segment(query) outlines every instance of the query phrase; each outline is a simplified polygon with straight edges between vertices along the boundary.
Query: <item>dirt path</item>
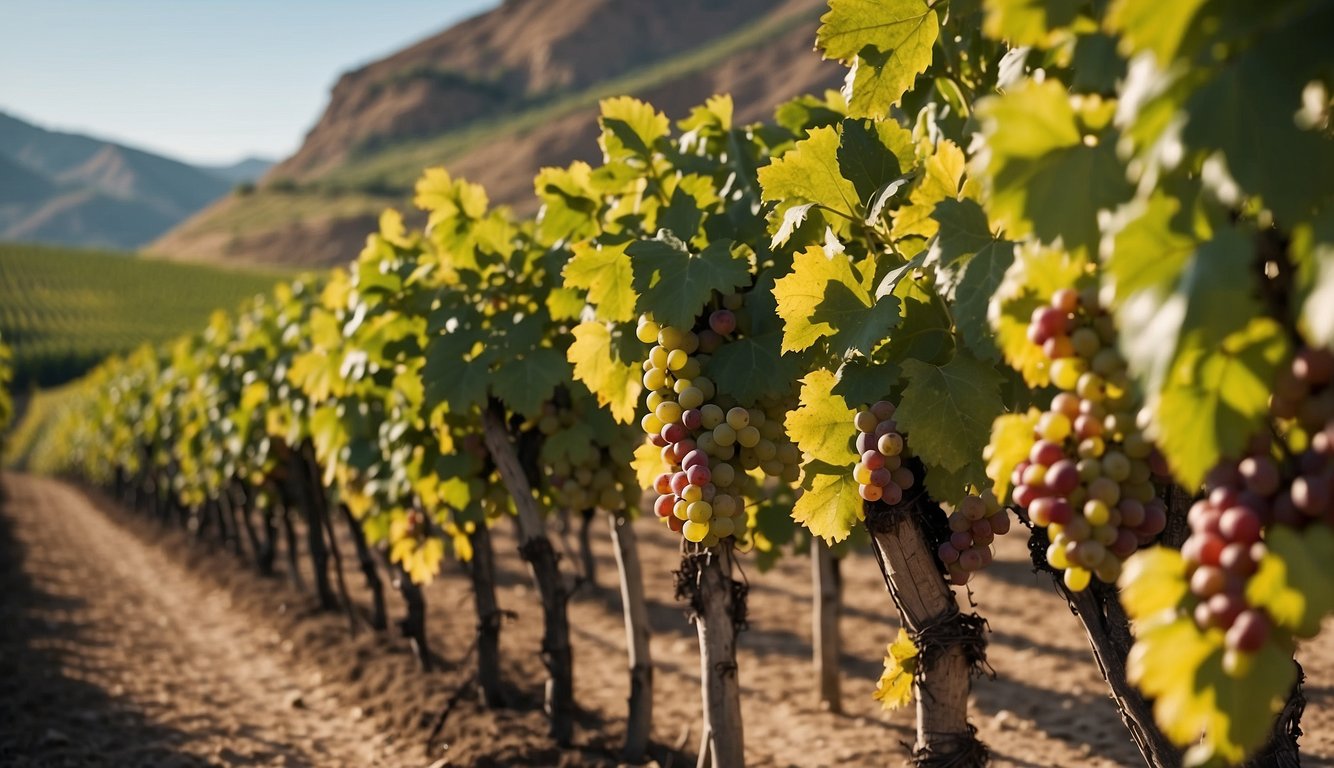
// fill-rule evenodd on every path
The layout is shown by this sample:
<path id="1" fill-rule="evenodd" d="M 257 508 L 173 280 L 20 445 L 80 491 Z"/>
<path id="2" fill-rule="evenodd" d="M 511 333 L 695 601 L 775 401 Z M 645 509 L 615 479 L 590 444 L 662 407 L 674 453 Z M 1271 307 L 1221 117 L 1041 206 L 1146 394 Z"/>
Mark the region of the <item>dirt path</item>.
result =
<path id="1" fill-rule="evenodd" d="M 628 689 L 619 601 L 606 528 L 600 520 L 593 534 L 602 587 L 582 592 L 570 603 L 578 721 L 573 748 L 560 751 L 548 740 L 542 710 L 541 611 L 507 523 L 495 529 L 499 602 L 515 618 L 503 624 L 501 653 L 511 707 L 490 711 L 461 698 L 429 747 L 427 737 L 472 673 L 473 614 L 467 574 L 451 562 L 425 591 L 430 639 L 438 661 L 436 672 L 421 673 L 400 637 L 363 631 L 353 638 L 341 613 L 314 613 L 312 597 L 279 578 L 260 578 L 229 553 L 106 506 L 56 481 L 5 474 L 9 499 L 0 506 L 0 767 L 268 765 L 325 767 L 357 766 L 616 766 Z M 900 765 L 912 736 L 912 712 L 884 713 L 871 698 L 885 648 L 898 623 L 871 556 L 856 553 L 842 563 L 846 608 L 841 621 L 844 714 L 822 711 L 813 700 L 810 666 L 810 576 L 806 557 L 788 557 L 766 574 L 742 557 L 749 581 L 749 627 L 738 643 L 748 764 L 754 768 Z M 978 578 L 971 593 L 991 625 L 989 659 L 998 675 L 975 681 L 969 716 L 993 751 L 994 766 L 1108 768 L 1141 764 L 1108 697 L 1076 620 L 1045 578 L 1032 574 L 1021 536 L 1002 540 L 995 564 Z M 696 636 L 672 596 L 671 573 L 679 561 L 677 537 L 645 520 L 639 535 L 654 634 L 655 708 L 652 755 L 661 768 L 693 765 L 700 718 Z M 1334 627 L 1332 619 L 1323 637 L 1302 647 L 1310 701 L 1304 719 L 1304 764 L 1334 766 Z M 364 607 L 367 595 L 345 542 L 346 581 Z M 390 616 L 402 615 L 402 602 L 389 593 Z"/>
<path id="2" fill-rule="evenodd" d="M 0 765 L 187 765 L 364 766 L 385 765 L 373 732 L 289 658 L 276 636 L 230 608 L 228 595 L 209 586 L 166 553 L 150 547 L 111 521 L 75 490 L 51 480 L 6 475 L 4 514 L 8 548 L 3 557 L 3 655 L 0 659 Z"/>

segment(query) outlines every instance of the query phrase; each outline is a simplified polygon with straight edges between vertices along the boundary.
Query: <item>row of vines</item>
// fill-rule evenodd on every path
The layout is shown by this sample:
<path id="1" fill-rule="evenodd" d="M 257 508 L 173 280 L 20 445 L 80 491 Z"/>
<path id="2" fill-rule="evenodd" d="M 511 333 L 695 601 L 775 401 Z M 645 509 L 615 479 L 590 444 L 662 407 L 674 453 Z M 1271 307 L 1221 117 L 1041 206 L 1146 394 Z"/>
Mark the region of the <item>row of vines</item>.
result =
<path id="1" fill-rule="evenodd" d="M 651 724 L 652 667 L 634 531 L 640 513 L 682 535 L 678 592 L 698 626 L 704 686 L 704 760 L 723 767 L 744 764 L 736 644 L 745 614 L 736 561 L 747 550 L 763 564 L 811 538 L 817 583 L 835 584 L 838 551 L 869 545 L 906 629 L 889 650 L 878 696 L 891 706 L 917 701 L 917 765 L 984 765 L 988 753 L 966 718 L 970 677 L 985 670 L 985 620 L 961 610 L 954 591 L 994 557 L 994 539 L 1015 529 L 1078 613 L 1130 734 L 1149 765 L 1296 764 L 1301 672 L 1293 653 L 1334 607 L 1334 145 L 1330 130 L 1334 7 L 1322 2 L 831 0 L 816 46 L 849 66 L 845 89 L 784 104 L 769 124 L 735 125 L 729 98 L 715 96 L 676 123 L 639 100 L 610 98 L 600 108 L 602 163 L 543 169 L 534 183 L 542 208 L 531 221 L 490 205 L 484 189 L 431 168 L 415 187 L 423 229 L 388 211 L 356 262 L 314 283 L 293 283 L 171 346 L 109 361 L 88 378 L 38 453 L 46 467 L 108 485 L 163 516 L 249 538 L 262 566 L 271 569 L 276 537 L 305 529 L 322 603 L 338 604 L 326 575 L 335 522 L 350 524 L 381 627 L 387 622 L 379 574 L 386 567 L 410 609 L 402 627 L 429 664 L 420 590 L 449 556 L 471 564 L 478 624 L 477 678 L 484 701 L 499 705 L 498 621 L 488 528 L 511 517 L 543 607 L 551 736 L 569 741 L 574 709 L 565 582 L 546 528 L 553 512 L 609 515 L 620 568 L 633 677 L 625 756 L 642 757 Z M 824 689 L 836 699 L 836 631 L 823 633 Z M 822 616 L 836 617 L 836 589 L 819 589 Z"/>

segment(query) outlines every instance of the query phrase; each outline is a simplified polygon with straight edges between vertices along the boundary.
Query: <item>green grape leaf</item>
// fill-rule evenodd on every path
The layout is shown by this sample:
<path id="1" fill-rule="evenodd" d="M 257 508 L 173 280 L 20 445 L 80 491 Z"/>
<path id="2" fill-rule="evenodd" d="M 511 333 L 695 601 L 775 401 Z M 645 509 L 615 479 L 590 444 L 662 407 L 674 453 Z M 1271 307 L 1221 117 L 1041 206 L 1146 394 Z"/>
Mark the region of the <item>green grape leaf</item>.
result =
<path id="1" fill-rule="evenodd" d="M 1157 191 L 1141 205 L 1133 206 L 1139 215 L 1125 224 L 1115 236 L 1113 249 L 1105 264 L 1107 275 L 1111 277 L 1117 301 L 1122 301 L 1137 292 L 1148 289 L 1170 289 L 1200 243 L 1192 233 L 1182 232 L 1179 224 L 1180 200 Z"/>
<path id="2" fill-rule="evenodd" d="M 593 428 L 585 421 L 577 421 L 568 427 L 564 427 L 547 437 L 543 442 L 541 450 L 542 461 L 547 464 L 563 459 L 575 464 L 593 461 L 598 455 Z"/>
<path id="3" fill-rule="evenodd" d="M 454 180 L 443 167 L 434 167 L 426 170 L 415 186 L 414 205 L 430 213 L 428 229 L 443 221 L 450 220 L 462 215 L 471 219 L 478 219 L 485 215 L 489 203 L 485 188 L 462 179 Z"/>
<path id="4" fill-rule="evenodd" d="M 991 299 L 1003 281 L 1006 272 L 1014 262 L 1015 244 L 1005 240 L 994 240 L 981 247 L 968 261 L 954 291 L 954 319 L 958 330 L 969 350 L 981 360 L 996 361 L 1000 359 L 1000 353 L 991 330 L 987 315 Z"/>
<path id="5" fill-rule="evenodd" d="M 628 96 L 604 99 L 600 104 L 601 114 L 599 121 L 603 129 L 599 141 L 608 163 L 635 157 L 644 160 L 650 159 L 656 142 L 669 134 L 670 122 L 665 115 L 656 111 L 651 105 Z"/>
<path id="6" fill-rule="evenodd" d="M 640 367 L 631 363 L 623 363 L 614 358 L 612 332 L 605 324 L 589 321 L 580 324 L 573 329 L 574 340 L 567 351 L 567 359 L 573 366 L 573 377 L 585 384 L 595 396 L 601 406 L 609 408 L 614 418 L 621 423 L 628 423 L 634 419 L 642 386 Z"/>
<path id="7" fill-rule="evenodd" d="M 895 122 L 849 119 L 842 121 L 840 143 L 836 155 L 839 171 L 844 178 L 852 183 L 861 200 L 868 201 L 881 189 L 901 176 L 900 160 L 894 151 L 896 147 L 901 151 L 905 150 L 910 162 L 912 158 L 911 135 Z"/>
<path id="8" fill-rule="evenodd" d="M 542 404 L 549 399 L 557 386 L 572 379 L 570 364 L 560 351 L 550 348 L 537 348 L 514 360 L 509 360 L 498 366 L 493 375 L 493 388 L 496 395 L 501 398 L 510 409 L 530 418 L 535 418 L 541 415 Z"/>
<path id="9" fill-rule="evenodd" d="M 1106 21 L 1109 29 L 1121 33 L 1123 51 L 1128 55 L 1145 50 L 1153 51 L 1161 68 L 1167 68 L 1176 57 L 1183 41 L 1191 29 L 1195 16 L 1208 0 L 1183 0 L 1168 4 L 1155 0 L 1116 0 L 1108 9 Z"/>
<path id="10" fill-rule="evenodd" d="M 582 315 L 582 311 L 586 305 L 582 293 L 578 291 L 562 287 L 554 287 L 547 296 L 545 304 L 548 313 L 554 321 L 578 320 Z"/>
<path id="11" fill-rule="evenodd" d="M 1052 31 L 1069 26 L 1077 17 L 1084 4 L 1084 0 L 985 0 L 986 15 L 983 26 L 984 33 L 991 38 L 1004 41 L 1012 47 L 1023 46 L 1047 47 Z"/>
<path id="12" fill-rule="evenodd" d="M 850 220 L 857 218 L 859 199 L 856 187 L 841 174 L 838 158 L 840 139 L 835 127 L 824 127 L 811 130 L 806 138 L 758 172 L 764 201 L 780 201 L 780 209 L 811 202 Z"/>
<path id="13" fill-rule="evenodd" d="M 823 52 L 825 57 L 856 65 L 849 104 L 850 113 L 876 118 L 883 118 L 912 86 L 916 79 L 931 64 L 934 45 L 939 34 L 939 20 L 933 10 L 922 0 L 831 0 L 830 9 L 821 19 L 822 24 L 817 33 L 817 45 Z"/>
<path id="14" fill-rule="evenodd" d="M 1060 238 L 1068 249 L 1095 252 L 1100 235 L 1097 217 L 1100 210 L 1112 210 L 1131 196 L 1131 190 L 1115 150 L 1115 136 L 1100 135 L 1091 147 L 1084 143 L 1069 96 L 1059 81 L 1053 79 L 1040 83 L 1029 81 L 1002 96 L 989 98 L 978 105 L 989 152 L 987 171 L 992 181 L 992 194 L 987 202 L 991 219 L 1011 238 L 1032 233 L 1048 245 Z M 1079 179 L 1080 194 L 1070 193 L 1073 179 Z"/>
<path id="15" fill-rule="evenodd" d="M 868 364 L 865 359 L 859 358 L 842 362 L 836 373 L 837 380 L 831 391 L 834 395 L 842 398 L 851 405 L 869 405 L 890 395 L 900 376 L 900 371 L 897 365 L 890 363 L 878 363 Z"/>
<path id="16" fill-rule="evenodd" d="M 627 244 L 596 244 L 586 241 L 573 245 L 573 255 L 565 266 L 562 275 L 566 285 L 587 290 L 589 303 L 593 305 L 598 319 L 608 322 L 628 322 L 635 318 L 635 303 L 637 298 L 632 284 L 633 276 L 630 256 L 626 253 Z"/>
<path id="17" fill-rule="evenodd" d="M 848 537 L 853 527 L 864 519 L 863 501 L 859 492 L 857 483 L 845 467 L 825 467 L 835 473 L 813 472 L 811 467 L 807 467 L 806 489 L 798 498 L 792 509 L 792 518 L 807 528 L 812 535 L 822 537 L 829 545 L 841 541 Z"/>
<path id="18" fill-rule="evenodd" d="M 907 433 L 914 453 L 929 465 L 937 465 L 951 472 L 958 471 L 970 462 L 979 463 L 992 423 L 1004 410 L 1000 394 L 1001 377 L 995 368 L 961 352 L 957 352 L 945 366 L 936 366 L 920 360 L 909 360 L 902 364 L 908 383 L 903 392 L 897 417 L 900 428 Z"/>
<path id="19" fill-rule="evenodd" d="M 461 332 L 429 337 L 425 352 L 425 362 L 421 372 L 425 386 L 425 397 L 428 402 L 447 404 L 451 413 L 462 413 L 475 406 L 479 406 L 486 402 L 489 384 L 491 355 L 485 351 L 471 360 L 466 358 L 476 344 Z"/>
<path id="20" fill-rule="evenodd" d="M 913 235 L 928 238 L 936 233 L 936 222 L 932 217 L 936 204 L 943 200 L 954 199 L 959 196 L 963 183 L 966 159 L 962 150 L 955 143 L 943 138 L 937 145 L 934 152 L 924 160 L 920 180 L 909 195 L 909 204 L 894 211 L 892 234 L 896 240 Z"/>
<path id="21" fill-rule="evenodd" d="M 938 223 L 938 232 L 930 250 L 932 256 L 946 266 L 977 252 L 997 239 L 992 233 L 985 212 L 978 203 L 970 199 L 961 200 L 950 198 L 938 202 L 930 216 Z"/>
<path id="22" fill-rule="evenodd" d="M 783 321 L 783 352 L 806 350 L 822 338 L 828 338 L 837 355 L 853 350 L 867 356 L 900 321 L 898 299 L 891 295 L 875 300 L 847 256 L 838 253 L 828 257 L 819 247 L 811 247 L 794 255 L 792 272 L 775 282 L 773 291 L 779 316 Z"/>
<path id="23" fill-rule="evenodd" d="M 834 373 L 821 369 L 812 372 L 802 379 L 798 408 L 788 413 L 785 424 L 789 438 L 810 458 L 835 466 L 850 466 L 858 460 L 852 446 L 855 429 L 852 422 L 857 412 L 832 391 L 837 381 Z"/>
<path id="24" fill-rule="evenodd" d="M 753 404 L 766 393 L 773 391 L 774 382 L 791 382 L 800 376 L 800 361 L 793 355 L 783 355 L 780 350 L 781 333 L 776 330 L 767 333 L 731 340 L 720 347 L 709 362 L 705 371 L 721 392 L 726 392 L 743 404 Z"/>
<path id="25" fill-rule="evenodd" d="M 1185 487 L 1196 487 L 1210 469 L 1223 457 L 1240 458 L 1252 434 L 1262 428 L 1269 411 L 1269 394 L 1279 365 L 1287 355 L 1287 344 L 1281 326 L 1265 317 L 1253 317 L 1243 328 L 1226 336 L 1216 346 L 1209 342 L 1199 343 L 1187 338 L 1170 373 L 1156 409 L 1157 441 L 1177 477 Z"/>
<path id="26" fill-rule="evenodd" d="M 1248 603 L 1265 609 L 1277 625 L 1285 628 L 1300 637 L 1314 637 L 1320 630 L 1322 621 L 1334 608 L 1334 576 L 1329 569 L 1329 564 L 1334 561 L 1334 531 L 1323 525 L 1313 525 L 1301 532 L 1285 526 L 1273 526 L 1265 535 L 1266 554 L 1257 571 L 1247 583 L 1246 598 Z"/>
<path id="27" fill-rule="evenodd" d="M 684 243 L 667 233 L 659 232 L 659 239 L 637 241 L 627 248 L 634 271 L 633 286 L 639 294 L 638 311 L 651 315 L 658 323 L 684 328 L 692 327 L 695 319 L 716 291 L 727 294 L 750 282 L 750 261 L 741 250 L 733 251 L 731 240 L 719 240 L 712 243 L 696 256 L 691 254 Z"/>

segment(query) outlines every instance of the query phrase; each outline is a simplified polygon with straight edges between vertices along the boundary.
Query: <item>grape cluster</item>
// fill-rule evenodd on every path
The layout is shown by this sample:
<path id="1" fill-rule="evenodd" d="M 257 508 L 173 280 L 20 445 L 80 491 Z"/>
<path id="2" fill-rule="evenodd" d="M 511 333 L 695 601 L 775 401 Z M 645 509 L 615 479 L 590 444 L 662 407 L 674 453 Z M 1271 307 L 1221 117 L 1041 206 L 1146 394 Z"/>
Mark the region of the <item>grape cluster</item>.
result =
<path id="1" fill-rule="evenodd" d="M 948 571 L 952 583 L 957 586 L 965 585 L 974 573 L 990 565 L 994 557 L 992 543 L 995 537 L 1006 534 L 1011 526 L 1007 511 L 998 502 L 993 494 L 988 492 L 967 495 L 948 515 L 948 522 L 951 533 L 949 539 L 938 546 L 937 555 Z"/>
<path id="2" fill-rule="evenodd" d="M 712 355 L 738 333 L 742 295 L 734 294 L 716 300 L 717 307 L 697 320 L 694 329 L 661 326 L 645 315 L 638 323 L 637 338 L 652 346 L 643 367 L 648 410 L 640 423 L 650 442 L 660 448 L 668 470 L 656 478 L 653 490 L 659 494 L 654 506 L 656 514 L 688 541 L 709 547 L 745 528 L 744 498 L 756 495 L 755 471 L 793 483 L 799 478 L 801 454 L 785 435 L 781 421 L 790 404 L 772 395 L 749 407 L 720 392 L 705 374 Z"/>
<path id="3" fill-rule="evenodd" d="M 860 458 L 852 473 L 858 483 L 861 496 L 866 501 L 883 501 L 891 505 L 897 504 L 902 500 L 904 492 L 912 487 L 915 481 L 913 474 L 904 465 L 906 442 L 894 418 L 896 407 L 892 402 L 882 400 L 855 415 L 854 424 L 858 431 L 856 446 Z"/>
<path id="4" fill-rule="evenodd" d="M 1276 453 L 1274 439 L 1265 434 L 1253 439 L 1243 460 L 1218 464 L 1206 480 L 1206 495 L 1192 506 L 1188 516 L 1190 535 L 1180 550 L 1187 564 L 1190 590 L 1195 599 L 1194 620 L 1201 630 L 1215 628 L 1225 632 L 1225 667 L 1234 671 L 1271 638 L 1274 623 L 1262 607 L 1250 605 L 1245 598 L 1246 585 L 1267 552 L 1261 531 L 1275 523 L 1301 529 L 1315 523 L 1334 525 L 1334 355 L 1329 350 L 1303 349 L 1277 380 L 1270 408 L 1272 417 L 1291 428 L 1286 435 L 1305 434 L 1305 448 L 1294 456 L 1286 445 Z M 1291 454 L 1291 461 L 1282 465 L 1274 456 Z"/>
<path id="5" fill-rule="evenodd" d="M 632 509 L 638 506 L 641 491 L 631 463 L 632 453 L 631 446 L 627 445 L 593 446 L 593 450 L 583 452 L 571 457 L 559 457 L 544 466 L 545 482 L 555 505 L 571 510 L 580 511 L 597 508 L 608 510 Z M 549 402 L 543 405 L 542 413 L 533 426 L 545 437 L 549 438 L 591 416 L 573 407 L 561 407 Z"/>
<path id="6" fill-rule="evenodd" d="M 1095 296 L 1065 289 L 1055 292 L 1049 304 L 1034 311 L 1028 330 L 1030 340 L 1040 345 L 1050 362 L 1051 380 L 1060 390 L 1036 424 L 1033 444 L 1027 459 L 1017 464 L 1012 476 L 1014 502 L 1025 510 L 1032 524 L 1046 528 L 1051 541 L 1046 558 L 1053 567 L 1064 570 L 1064 582 L 1073 592 L 1084 589 L 1094 575 L 1106 583 L 1115 583 L 1125 558 L 1164 530 L 1167 507 L 1157 496 L 1152 477 L 1167 474 L 1161 458 L 1136 425 L 1125 362 L 1112 345 L 1116 334 L 1109 315 L 1098 306 Z"/>

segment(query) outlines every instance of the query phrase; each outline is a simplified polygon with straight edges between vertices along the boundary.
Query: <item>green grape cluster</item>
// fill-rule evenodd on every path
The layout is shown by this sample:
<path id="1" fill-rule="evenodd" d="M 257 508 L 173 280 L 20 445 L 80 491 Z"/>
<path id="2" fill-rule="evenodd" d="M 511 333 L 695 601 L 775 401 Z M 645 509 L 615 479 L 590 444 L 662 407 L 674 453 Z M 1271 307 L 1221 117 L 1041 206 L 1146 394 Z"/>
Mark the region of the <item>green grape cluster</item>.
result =
<path id="1" fill-rule="evenodd" d="M 632 453 L 629 445 L 602 446 L 594 445 L 591 450 L 581 451 L 571 456 L 558 457 L 543 466 L 545 484 L 557 506 L 578 511 L 597 508 L 608 510 L 632 509 L 638 506 L 641 491 L 630 460 Z M 547 439 L 576 425 L 581 419 L 595 417 L 600 414 L 585 414 L 573 407 L 562 407 L 549 402 L 543 404 L 541 416 L 524 428 L 535 428 Z"/>
<path id="2" fill-rule="evenodd" d="M 1049 304 L 1034 311 L 1029 327 L 1029 339 L 1040 346 L 1049 360 L 1052 381 L 1060 391 L 1037 422 L 1028 458 L 1017 465 L 1012 475 L 1014 503 L 1025 510 L 1032 524 L 1046 528 L 1051 541 L 1046 558 L 1053 567 L 1064 570 L 1064 582 L 1073 592 L 1085 589 L 1094 575 L 1106 583 L 1115 583 L 1125 558 L 1160 534 L 1166 523 L 1166 506 L 1157 496 L 1153 477 L 1167 474 L 1162 460 L 1135 422 L 1135 407 L 1124 361 L 1113 345 L 1116 334 L 1109 315 L 1100 307 L 1094 295 L 1065 288 L 1054 293 Z"/>
<path id="3" fill-rule="evenodd" d="M 788 440 L 781 423 L 789 404 L 773 395 L 747 407 L 716 388 L 707 373 L 711 356 L 738 334 L 738 311 L 742 309 L 743 296 L 734 294 L 716 299 L 715 308 L 698 318 L 692 329 L 660 325 L 647 316 L 639 318 L 637 338 L 651 347 L 643 366 L 648 410 L 640 423 L 651 444 L 659 448 L 668 470 L 657 477 L 652 488 L 658 495 L 653 510 L 672 530 L 681 532 L 687 541 L 709 547 L 745 529 L 744 500 L 757 494 L 758 475 L 795 482 L 800 476 L 801 452 Z"/>

